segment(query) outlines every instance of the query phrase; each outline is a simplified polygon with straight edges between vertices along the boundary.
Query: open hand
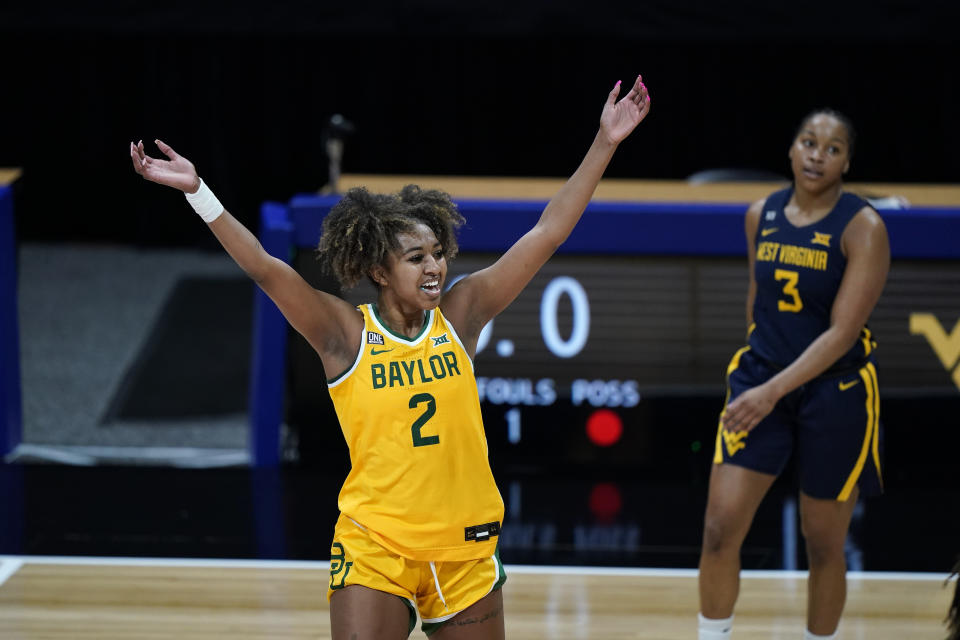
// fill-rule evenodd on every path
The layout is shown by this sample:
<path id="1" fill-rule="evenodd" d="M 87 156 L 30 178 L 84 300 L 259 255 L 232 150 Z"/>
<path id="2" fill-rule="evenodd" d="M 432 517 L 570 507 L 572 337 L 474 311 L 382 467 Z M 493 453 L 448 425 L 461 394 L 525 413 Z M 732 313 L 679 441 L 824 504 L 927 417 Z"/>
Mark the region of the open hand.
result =
<path id="1" fill-rule="evenodd" d="M 130 143 L 130 152 L 134 170 L 146 180 L 175 188 L 188 193 L 195 193 L 201 184 L 194 166 L 190 161 L 176 153 L 170 146 L 159 140 L 155 140 L 156 145 L 169 160 L 153 158 L 145 154 L 142 140 L 136 144 Z"/>
<path id="2" fill-rule="evenodd" d="M 768 385 L 761 385 L 747 390 L 741 394 L 725 408 L 721 420 L 724 428 L 728 431 L 750 431 L 764 418 L 771 412 L 779 399 L 774 391 Z"/>
<path id="3" fill-rule="evenodd" d="M 619 80 L 608 96 L 601 115 L 600 124 L 601 129 L 613 144 L 617 144 L 628 136 L 637 125 L 646 117 L 650 109 L 650 97 L 640 75 L 636 79 L 628 93 L 621 100 L 617 101 L 620 90 L 620 84 Z"/>

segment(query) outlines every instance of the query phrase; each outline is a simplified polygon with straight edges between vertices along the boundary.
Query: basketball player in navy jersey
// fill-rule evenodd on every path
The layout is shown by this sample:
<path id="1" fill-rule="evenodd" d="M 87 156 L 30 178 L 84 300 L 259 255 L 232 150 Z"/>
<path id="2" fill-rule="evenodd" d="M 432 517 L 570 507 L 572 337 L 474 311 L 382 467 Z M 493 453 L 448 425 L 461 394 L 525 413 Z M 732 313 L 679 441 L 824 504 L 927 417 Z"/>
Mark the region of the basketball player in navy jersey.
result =
<path id="1" fill-rule="evenodd" d="M 881 218 L 867 202 L 843 190 L 842 179 L 853 155 L 854 132 L 848 118 L 831 110 L 814 111 L 802 121 L 789 152 L 794 179 L 793 185 L 751 205 L 745 219 L 750 274 L 747 302 L 748 345 L 735 354 L 727 370 L 728 398 L 719 423 L 706 511 L 699 574 L 700 607 L 699 640 L 729 639 L 739 587 L 740 549 L 759 504 L 791 455 L 795 455 L 799 475 L 801 519 L 809 566 L 806 639 L 835 638 L 846 595 L 844 543 L 857 497 L 882 491 L 878 387 L 873 352 L 876 346 L 866 324 L 885 284 L 890 260 L 888 236 Z"/>

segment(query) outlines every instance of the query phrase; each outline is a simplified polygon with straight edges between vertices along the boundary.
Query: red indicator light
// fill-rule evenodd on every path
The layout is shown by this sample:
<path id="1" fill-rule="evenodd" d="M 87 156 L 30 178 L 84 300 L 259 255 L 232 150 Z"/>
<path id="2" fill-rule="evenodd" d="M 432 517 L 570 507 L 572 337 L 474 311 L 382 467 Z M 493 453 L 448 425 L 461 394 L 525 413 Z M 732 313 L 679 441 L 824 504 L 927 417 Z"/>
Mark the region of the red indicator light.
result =
<path id="1" fill-rule="evenodd" d="M 608 522 L 612 520 L 621 512 L 623 505 L 623 500 L 619 487 L 615 484 L 607 482 L 602 482 L 594 485 L 591 490 L 589 498 L 589 507 L 591 512 L 597 520 L 604 522 Z"/>
<path id="2" fill-rule="evenodd" d="M 595 411 L 588 417 L 586 425 L 586 430 L 588 437 L 595 445 L 605 447 L 611 446 L 619 441 L 623 432 L 623 425 L 621 417 L 615 412 L 608 409 L 600 409 Z"/>

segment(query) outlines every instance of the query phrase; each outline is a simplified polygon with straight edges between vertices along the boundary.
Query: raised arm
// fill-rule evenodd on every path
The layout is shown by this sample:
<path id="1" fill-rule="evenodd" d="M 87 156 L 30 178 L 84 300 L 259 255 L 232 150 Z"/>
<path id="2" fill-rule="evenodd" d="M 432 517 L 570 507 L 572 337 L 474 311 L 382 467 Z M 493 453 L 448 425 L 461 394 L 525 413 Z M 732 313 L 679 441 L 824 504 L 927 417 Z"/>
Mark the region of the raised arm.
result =
<path id="1" fill-rule="evenodd" d="M 765 383 L 741 394 L 725 410 L 723 420 L 727 430 L 750 430 L 771 411 L 778 400 L 791 391 L 824 372 L 853 346 L 881 295 L 890 265 L 889 241 L 883 221 L 873 209 L 865 207 L 852 220 L 843 234 L 842 243 L 847 255 L 847 263 L 841 284 L 831 309 L 831 323 L 829 328 L 812 342 L 796 360 Z"/>
<path id="2" fill-rule="evenodd" d="M 206 200 L 198 211 L 224 248 L 246 274 L 252 278 L 270 297 L 293 327 L 302 334 L 320 355 L 328 375 L 335 375 L 348 368 L 356 356 L 362 330 L 362 319 L 353 307 L 339 298 L 313 288 L 289 265 L 267 253 L 253 234 L 221 206 L 209 190 L 205 189 L 198 194 L 202 183 L 190 161 L 176 153 L 169 145 L 157 140 L 157 147 L 170 159 L 152 158 L 144 152 L 143 143 L 131 144 L 130 149 L 134 170 L 146 180 L 181 190 L 194 200 L 206 194 Z"/>
<path id="3" fill-rule="evenodd" d="M 619 102 L 620 82 L 609 93 L 600 118 L 600 129 L 579 167 L 549 202 L 536 225 L 521 238 L 491 266 L 463 278 L 444 296 L 441 306 L 446 317 L 454 324 L 471 354 L 483 325 L 509 305 L 556 250 L 567 238 L 582 215 L 617 147 L 646 116 L 650 108 L 650 99 L 639 75 L 630 90 Z"/>

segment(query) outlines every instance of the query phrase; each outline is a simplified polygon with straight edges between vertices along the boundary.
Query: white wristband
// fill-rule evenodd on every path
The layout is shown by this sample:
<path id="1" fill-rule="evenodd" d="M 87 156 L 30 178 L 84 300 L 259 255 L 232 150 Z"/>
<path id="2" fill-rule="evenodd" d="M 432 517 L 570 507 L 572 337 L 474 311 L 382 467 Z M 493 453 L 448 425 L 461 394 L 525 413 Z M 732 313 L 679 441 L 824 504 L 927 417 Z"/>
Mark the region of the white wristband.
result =
<path id="1" fill-rule="evenodd" d="M 196 193 L 184 193 L 187 201 L 206 223 L 210 223 L 221 215 L 224 210 L 224 208 L 208 186 L 200 178 L 200 186 Z"/>

